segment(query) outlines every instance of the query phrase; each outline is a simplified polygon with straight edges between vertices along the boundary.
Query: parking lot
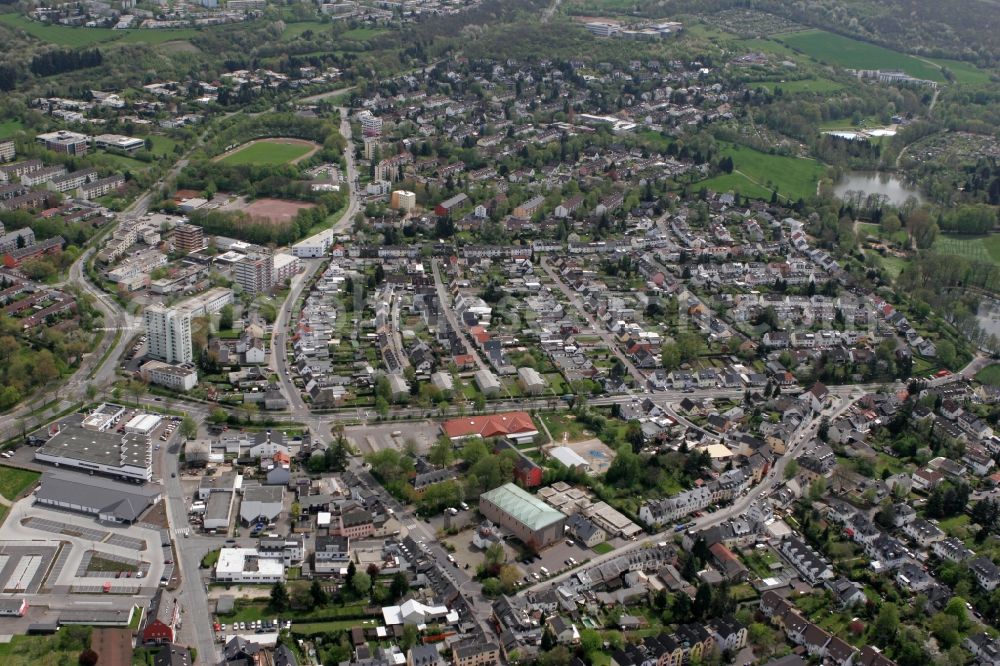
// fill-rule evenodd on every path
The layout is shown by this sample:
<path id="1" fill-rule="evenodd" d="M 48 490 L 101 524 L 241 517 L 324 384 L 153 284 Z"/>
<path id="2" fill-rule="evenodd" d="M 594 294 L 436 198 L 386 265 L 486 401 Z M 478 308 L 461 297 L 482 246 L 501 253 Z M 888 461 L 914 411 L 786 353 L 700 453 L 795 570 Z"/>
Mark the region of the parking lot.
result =
<path id="1" fill-rule="evenodd" d="M 383 424 L 349 427 L 345 429 L 345 435 L 349 442 L 361 453 L 365 454 L 387 449 L 404 450 L 410 440 L 414 442 L 418 453 L 426 453 L 441 432 L 438 424 L 430 421 L 392 424 Z"/>
<path id="2" fill-rule="evenodd" d="M 547 570 L 548 575 L 553 575 L 567 569 L 578 567 L 596 555 L 592 550 L 574 541 L 567 539 L 557 542 L 544 550 L 533 558 L 530 563 L 518 562 L 518 566 L 529 576 L 534 579 L 534 574 L 539 574 L 539 578 L 544 578 L 543 568 Z M 575 564 L 571 565 L 566 561 L 573 557 Z"/>

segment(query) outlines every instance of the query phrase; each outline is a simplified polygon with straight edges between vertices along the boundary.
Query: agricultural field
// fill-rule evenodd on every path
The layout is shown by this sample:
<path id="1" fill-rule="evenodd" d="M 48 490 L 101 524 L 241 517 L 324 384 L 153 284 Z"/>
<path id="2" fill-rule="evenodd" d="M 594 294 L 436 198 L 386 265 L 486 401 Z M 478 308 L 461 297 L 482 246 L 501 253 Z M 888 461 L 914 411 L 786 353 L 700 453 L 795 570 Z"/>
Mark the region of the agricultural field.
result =
<path id="1" fill-rule="evenodd" d="M 874 69 L 901 70 L 914 77 L 944 82 L 944 77 L 939 67 L 932 63 L 901 53 L 878 46 L 820 30 L 813 29 L 784 35 L 776 38 L 785 44 L 821 62 L 853 69 Z"/>
<path id="2" fill-rule="evenodd" d="M 232 166 L 249 165 L 279 165 L 299 160 L 315 150 L 318 146 L 311 142 L 294 139 L 266 139 L 249 143 L 235 149 L 224 155 L 218 160 L 223 164 Z"/>
<path id="3" fill-rule="evenodd" d="M 730 174 L 724 174 L 699 183 L 698 186 L 704 186 L 719 192 L 739 191 L 741 195 L 757 198 L 770 198 L 773 190 L 777 189 L 779 196 L 793 200 L 811 197 L 816 191 L 817 183 L 824 173 L 824 166 L 818 162 L 801 158 L 771 155 L 747 147 L 724 143 L 720 155 L 731 157 L 734 163 L 734 171 Z"/>
<path id="4" fill-rule="evenodd" d="M 943 235 L 943 234 L 938 236 L 932 248 L 936 252 L 943 254 L 952 254 L 961 256 L 967 259 L 1000 264 L 1000 235 L 974 236 Z"/>
<path id="5" fill-rule="evenodd" d="M 107 28 L 82 28 L 42 24 L 19 14 L 0 14 L 0 23 L 19 29 L 40 40 L 61 46 L 76 48 L 111 42 L 158 44 L 170 41 L 189 39 L 197 34 L 198 30 L 193 28 L 161 30 L 114 30 Z"/>

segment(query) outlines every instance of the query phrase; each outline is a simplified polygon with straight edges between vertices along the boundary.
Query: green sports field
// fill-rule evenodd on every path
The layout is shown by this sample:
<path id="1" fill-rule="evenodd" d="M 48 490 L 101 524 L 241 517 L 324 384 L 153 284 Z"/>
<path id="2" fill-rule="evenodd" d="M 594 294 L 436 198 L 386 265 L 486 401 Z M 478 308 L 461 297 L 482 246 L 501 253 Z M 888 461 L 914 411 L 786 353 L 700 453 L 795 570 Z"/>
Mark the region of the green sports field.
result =
<path id="1" fill-rule="evenodd" d="M 991 262 L 1000 265 L 1000 235 L 974 236 L 962 236 L 941 234 L 936 239 L 932 247 L 933 251 L 943 254 L 952 254 L 976 261 Z"/>
<path id="2" fill-rule="evenodd" d="M 918 78 L 944 82 L 944 76 L 937 66 L 914 57 L 878 46 L 820 30 L 806 30 L 779 36 L 775 39 L 821 62 L 852 69 L 870 69 L 899 70 Z"/>
<path id="3" fill-rule="evenodd" d="M 234 166 L 247 165 L 275 165 L 284 164 L 301 157 L 312 150 L 312 146 L 306 143 L 280 143 L 268 140 L 262 140 L 238 150 L 219 160 L 222 164 Z"/>

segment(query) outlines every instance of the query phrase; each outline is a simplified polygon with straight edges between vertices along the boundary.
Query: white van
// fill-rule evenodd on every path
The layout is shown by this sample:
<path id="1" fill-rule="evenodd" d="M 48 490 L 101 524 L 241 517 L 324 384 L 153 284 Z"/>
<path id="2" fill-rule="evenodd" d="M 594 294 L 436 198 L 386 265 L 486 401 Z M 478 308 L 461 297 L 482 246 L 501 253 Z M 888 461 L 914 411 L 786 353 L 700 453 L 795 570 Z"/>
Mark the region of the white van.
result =
<path id="1" fill-rule="evenodd" d="M 544 576 L 547 577 L 549 574 L 549 570 L 545 567 L 543 566 L 539 568 L 539 572 Z"/>

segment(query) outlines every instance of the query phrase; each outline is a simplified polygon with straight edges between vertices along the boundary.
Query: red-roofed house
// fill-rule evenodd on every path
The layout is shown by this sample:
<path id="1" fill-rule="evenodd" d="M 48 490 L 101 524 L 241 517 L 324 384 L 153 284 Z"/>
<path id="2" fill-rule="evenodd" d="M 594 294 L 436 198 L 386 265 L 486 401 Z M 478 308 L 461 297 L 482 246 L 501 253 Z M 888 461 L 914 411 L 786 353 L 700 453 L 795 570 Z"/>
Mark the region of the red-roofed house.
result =
<path id="1" fill-rule="evenodd" d="M 442 422 L 441 427 L 444 434 L 454 441 L 472 437 L 506 437 L 517 443 L 529 442 L 539 433 L 529 414 L 525 412 L 509 412 L 483 416 L 458 418 Z"/>

